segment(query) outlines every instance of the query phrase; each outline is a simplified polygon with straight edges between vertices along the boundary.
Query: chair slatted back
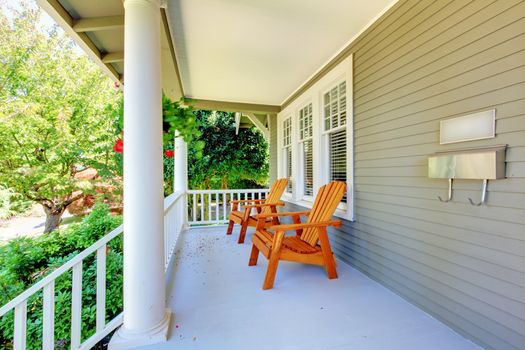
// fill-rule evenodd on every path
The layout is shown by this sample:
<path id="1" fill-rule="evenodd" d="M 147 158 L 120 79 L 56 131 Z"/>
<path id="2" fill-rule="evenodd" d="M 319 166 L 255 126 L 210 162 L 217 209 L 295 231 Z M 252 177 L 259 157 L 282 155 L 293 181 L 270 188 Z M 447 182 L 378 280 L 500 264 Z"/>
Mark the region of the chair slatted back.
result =
<path id="1" fill-rule="evenodd" d="M 316 197 L 307 222 L 310 223 L 321 222 L 330 220 L 343 197 L 346 191 L 346 186 L 344 182 L 338 181 L 333 181 L 328 184 L 321 187 Z M 317 228 L 309 228 L 304 230 L 301 236 L 302 240 L 308 243 L 312 246 L 316 245 L 319 239 Z"/>
<path id="2" fill-rule="evenodd" d="M 285 190 L 288 183 L 288 179 L 284 178 L 283 178 L 276 180 L 271 187 L 265 202 L 266 204 L 270 204 L 274 203 L 279 202 L 282 195 Z M 266 214 L 267 214 L 271 213 L 271 207 L 267 206 L 265 206 L 264 208 L 263 206 L 261 213 Z"/>

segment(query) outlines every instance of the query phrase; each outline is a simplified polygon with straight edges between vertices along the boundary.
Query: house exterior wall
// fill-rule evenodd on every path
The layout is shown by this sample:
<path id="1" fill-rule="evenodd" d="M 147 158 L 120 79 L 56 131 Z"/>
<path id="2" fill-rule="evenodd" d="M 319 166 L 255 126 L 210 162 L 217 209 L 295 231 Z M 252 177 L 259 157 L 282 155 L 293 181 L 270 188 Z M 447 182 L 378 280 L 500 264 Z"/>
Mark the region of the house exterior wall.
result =
<path id="1" fill-rule="evenodd" d="M 338 257 L 354 266 L 487 349 L 508 350 L 525 349 L 525 2 L 512 0 L 440 1 L 407 0 L 399 2 L 358 38 L 327 67 L 334 67 L 348 55 L 353 54 L 355 220 L 332 232 L 331 241 Z M 436 196 L 446 196 L 447 181 L 427 178 L 427 156 L 438 151 L 507 143 L 506 179 L 490 181 L 486 205 L 476 207 L 469 204 L 467 198 L 480 199 L 481 181 L 455 180 L 453 202 L 441 203 Z M 496 109 L 496 138 L 439 146 L 439 121 L 487 109 Z M 271 127 L 272 150 L 276 149 L 276 127 Z M 302 206 L 289 202 L 285 210 L 301 210 Z M 273 160 L 272 170 L 279 167 Z"/>

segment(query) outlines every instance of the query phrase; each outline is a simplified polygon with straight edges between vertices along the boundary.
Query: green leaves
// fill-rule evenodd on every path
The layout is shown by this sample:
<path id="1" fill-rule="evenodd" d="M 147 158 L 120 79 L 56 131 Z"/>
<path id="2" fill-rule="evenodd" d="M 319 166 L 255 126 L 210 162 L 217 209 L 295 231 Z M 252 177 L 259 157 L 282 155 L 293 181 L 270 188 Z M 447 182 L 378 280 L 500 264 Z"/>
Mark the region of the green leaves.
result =
<path id="1" fill-rule="evenodd" d="M 199 128 L 199 124 L 195 116 L 193 107 L 189 106 L 184 107 L 183 105 L 184 101 L 182 99 L 177 102 L 170 100 L 167 96 L 163 95 L 163 126 L 165 139 L 164 140 L 165 144 L 173 143 L 174 139 L 175 131 L 177 131 L 179 136 L 183 138 L 185 142 L 189 143 L 200 138 L 201 134 Z M 199 156 L 202 154 L 199 151 L 203 149 L 203 144 L 197 151 Z"/>
<path id="2" fill-rule="evenodd" d="M 268 178 L 268 145 L 262 134 L 256 128 L 246 129 L 240 129 L 236 136 L 233 113 L 204 111 L 195 111 L 201 136 L 188 144 L 189 158 L 189 187 L 194 189 L 243 188 L 251 188 L 266 185 Z"/>
<path id="3" fill-rule="evenodd" d="M 110 131 L 115 121 L 109 107 L 117 102 L 119 92 L 113 88 L 113 84 L 95 64 L 76 50 L 70 39 L 57 31 L 45 32 L 39 25 L 40 10 L 29 8 L 22 3 L 20 10 L 9 17 L 0 12 L 0 93 L 0 184 L 5 184 L 27 199 L 65 205 L 73 192 L 78 191 L 90 192 L 92 186 L 74 178 L 78 171 L 96 164 L 101 172 L 108 167 L 107 154 L 111 147 L 115 137 Z"/>
<path id="4" fill-rule="evenodd" d="M 15 192 L 11 189 L 4 186 L 0 185 L 0 219 L 8 218 L 19 213 L 22 213 L 29 209 L 31 203 L 23 198 L 21 195 Z"/>

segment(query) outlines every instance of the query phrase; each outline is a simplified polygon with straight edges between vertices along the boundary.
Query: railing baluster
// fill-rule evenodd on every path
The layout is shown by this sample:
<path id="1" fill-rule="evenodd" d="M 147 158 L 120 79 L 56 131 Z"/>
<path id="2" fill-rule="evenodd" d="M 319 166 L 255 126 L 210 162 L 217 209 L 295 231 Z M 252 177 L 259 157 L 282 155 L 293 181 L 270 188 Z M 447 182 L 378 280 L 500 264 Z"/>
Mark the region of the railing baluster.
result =
<path id="1" fill-rule="evenodd" d="M 54 339 L 54 324 L 55 302 L 55 284 L 54 280 L 53 280 L 43 288 L 43 339 L 42 350 L 52 350 L 55 348 Z"/>
<path id="2" fill-rule="evenodd" d="M 227 192 L 223 193 L 223 220 L 225 221 L 227 218 L 226 209 L 227 211 L 227 193 L 225 193 Z"/>
<path id="3" fill-rule="evenodd" d="M 73 274 L 72 279 L 72 302 L 71 325 L 71 349 L 78 349 L 81 343 L 81 327 L 82 305 L 82 261 L 74 265 L 72 270 Z"/>
<path id="4" fill-rule="evenodd" d="M 193 197 L 193 222 L 197 222 L 197 196 L 194 192 Z"/>
<path id="5" fill-rule="evenodd" d="M 214 197 L 213 208 L 214 206 L 214 217 L 213 221 L 216 222 L 217 222 L 218 218 L 217 216 L 218 214 L 218 208 L 217 203 L 218 205 L 218 199 L 219 195 L 216 193 L 214 193 L 212 197 Z"/>
<path id="6" fill-rule="evenodd" d="M 213 221 L 212 214 L 212 197 L 211 193 L 208 193 L 208 220 L 209 222 Z"/>
<path id="7" fill-rule="evenodd" d="M 215 193 L 215 221 L 218 223 L 220 220 L 219 215 L 220 217 L 220 205 L 219 207 L 220 198 L 219 200 L 220 196 L 218 192 L 216 195 Z"/>
<path id="8" fill-rule="evenodd" d="M 105 244 L 97 250 L 96 257 L 97 270 L 96 281 L 96 286 L 97 290 L 96 295 L 96 328 L 97 332 L 102 331 L 105 326 L 106 310 L 106 263 L 107 245 Z"/>
<path id="9" fill-rule="evenodd" d="M 14 339 L 13 350 L 26 350 L 26 342 L 27 320 L 27 300 L 25 300 L 19 304 L 15 307 L 14 316 Z"/>
<path id="10" fill-rule="evenodd" d="M 205 205 L 204 197 L 204 193 L 201 193 L 200 199 L 201 203 L 200 204 L 200 208 L 201 214 L 200 221 L 205 221 L 204 210 L 204 203 Z"/>

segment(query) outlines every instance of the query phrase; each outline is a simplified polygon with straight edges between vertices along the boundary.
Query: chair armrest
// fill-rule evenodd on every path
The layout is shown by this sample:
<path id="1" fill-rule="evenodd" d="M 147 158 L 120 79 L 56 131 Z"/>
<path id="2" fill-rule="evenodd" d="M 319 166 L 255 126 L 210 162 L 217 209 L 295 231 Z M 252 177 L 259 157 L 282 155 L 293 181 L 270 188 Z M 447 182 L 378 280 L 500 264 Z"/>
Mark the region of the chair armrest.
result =
<path id="1" fill-rule="evenodd" d="M 328 221 L 310 223 L 290 224 L 277 225 L 271 226 L 270 229 L 277 231 L 288 231 L 302 229 L 318 227 L 324 227 L 328 226 L 341 227 L 342 223 L 340 220 L 332 220 Z"/>
<path id="2" fill-rule="evenodd" d="M 256 208 L 269 207 L 282 206 L 286 205 L 282 202 L 276 202 L 274 203 L 268 203 L 249 205 L 245 205 L 244 208 L 247 209 Z"/>
<path id="3" fill-rule="evenodd" d="M 238 203 L 236 204 L 245 203 L 259 203 L 267 201 L 264 199 L 254 199 L 252 200 L 232 200 L 228 202 L 231 204 L 233 204 Z"/>
<path id="4" fill-rule="evenodd" d="M 291 216 L 295 216 L 299 215 L 304 216 L 308 216 L 310 213 L 310 211 L 299 211 L 297 212 L 289 212 L 271 213 L 261 214 L 255 215 L 255 218 L 260 219 L 265 219 L 269 217 L 276 217 Z"/>

